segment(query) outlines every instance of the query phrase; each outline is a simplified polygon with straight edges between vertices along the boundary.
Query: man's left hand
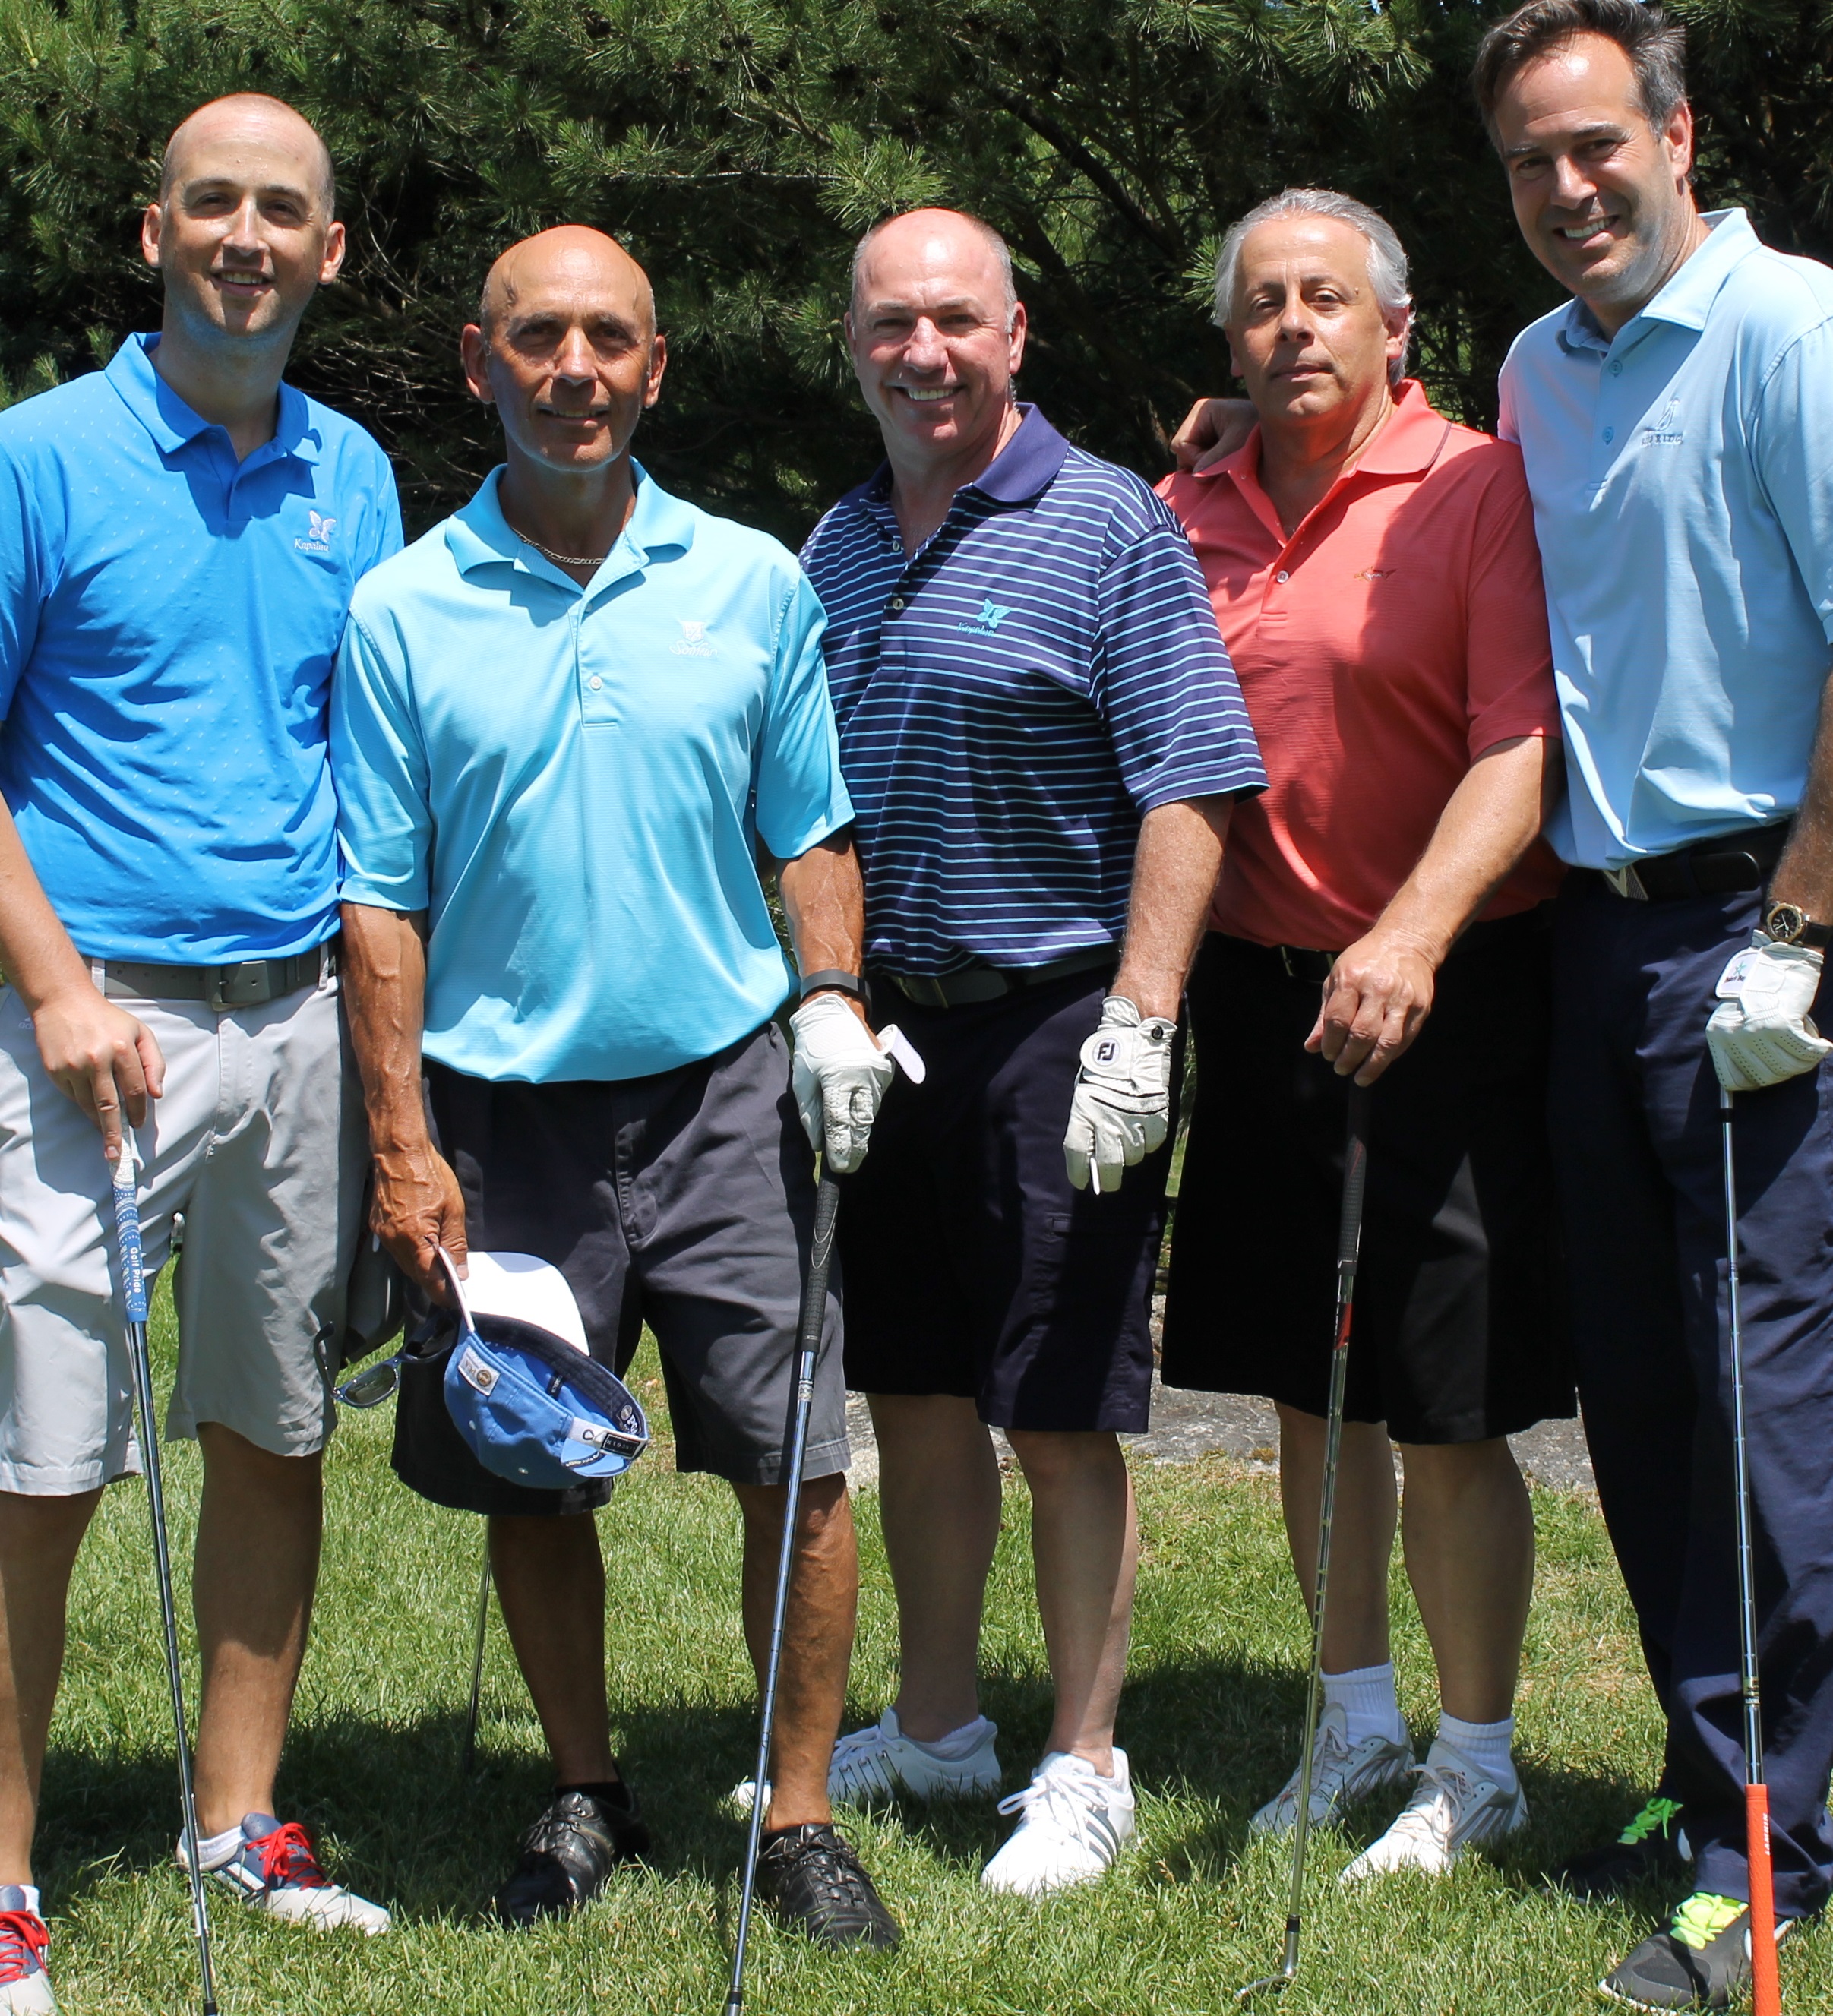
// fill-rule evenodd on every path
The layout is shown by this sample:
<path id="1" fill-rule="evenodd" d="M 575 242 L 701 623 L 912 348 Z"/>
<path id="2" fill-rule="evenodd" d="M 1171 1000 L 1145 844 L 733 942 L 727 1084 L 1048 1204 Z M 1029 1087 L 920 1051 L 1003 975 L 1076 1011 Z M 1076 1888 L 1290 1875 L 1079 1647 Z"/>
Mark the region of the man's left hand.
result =
<path id="1" fill-rule="evenodd" d="M 1357 1085 L 1368 1086 L 1410 1046 L 1431 1011 L 1435 994 L 1436 963 L 1417 944 L 1382 934 L 1377 927 L 1340 955 L 1326 981 L 1318 1017 L 1304 1046 L 1333 1064 L 1338 1075 L 1352 1075 Z"/>
<path id="2" fill-rule="evenodd" d="M 1777 942 L 1759 930 L 1750 947 L 1738 953 L 1726 967 L 1716 990 L 1720 1002 L 1707 1021 L 1707 1040 L 1716 1074 L 1724 1088 L 1733 1093 L 1751 1092 L 1813 1070 L 1833 1049 L 1833 1043 L 1822 1038 L 1810 1013 L 1820 980 L 1824 955 L 1813 948 Z"/>
<path id="3" fill-rule="evenodd" d="M 1115 994 L 1107 998 L 1100 1026 L 1084 1043 L 1064 1146 L 1069 1181 L 1079 1190 L 1093 1184 L 1097 1194 L 1118 1189 L 1124 1171 L 1162 1145 L 1169 1133 L 1171 1062 L 1175 1024 L 1162 1017 L 1143 1017 L 1133 1000 Z"/>
<path id="4" fill-rule="evenodd" d="M 866 1157 L 871 1126 L 895 1070 L 888 1048 L 895 1031 L 888 1028 L 881 1042 L 875 1039 L 861 1017 L 836 993 L 816 993 L 790 1017 L 794 1040 L 793 1091 L 805 1132 L 830 1172 L 844 1175 L 855 1169 Z"/>

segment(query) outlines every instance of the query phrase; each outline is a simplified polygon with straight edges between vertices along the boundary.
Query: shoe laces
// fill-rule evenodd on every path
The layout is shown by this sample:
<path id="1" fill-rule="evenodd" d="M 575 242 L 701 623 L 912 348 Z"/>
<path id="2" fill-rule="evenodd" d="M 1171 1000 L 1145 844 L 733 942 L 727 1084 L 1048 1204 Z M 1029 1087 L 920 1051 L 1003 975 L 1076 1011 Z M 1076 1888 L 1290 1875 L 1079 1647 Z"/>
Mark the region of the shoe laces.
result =
<path id="1" fill-rule="evenodd" d="M 27 1910 L 0 1912 L 0 1982 L 20 1980 L 41 1969 L 49 1942 L 49 1929 L 37 1915 Z"/>
<path id="2" fill-rule="evenodd" d="M 1673 1938 L 1696 1951 L 1702 1950 L 1735 1924 L 1748 1908 L 1744 1902 L 1715 1893 L 1698 1892 L 1687 1898 L 1677 1907 L 1670 1930 Z"/>
<path id="3" fill-rule="evenodd" d="M 830 1823 L 821 1831 L 787 1833 L 769 1844 L 765 1852 L 786 1861 L 793 1859 L 811 1886 L 827 1905 L 863 1911 L 869 1910 L 868 1878 L 854 1847 L 837 1827 Z"/>
<path id="4" fill-rule="evenodd" d="M 254 1844 L 259 1853 L 264 1884 L 269 1889 L 296 1888 L 309 1889 L 330 1887 L 316 1856 L 311 1838 L 302 1824 L 290 1821 Z"/>
<path id="5" fill-rule="evenodd" d="M 1391 1837 L 1444 1849 L 1447 1847 L 1465 1809 L 1477 1795 L 1477 1781 L 1460 1766 L 1429 1762 L 1413 1767 L 1420 1785 L 1389 1831 Z"/>
<path id="6" fill-rule="evenodd" d="M 830 1776 L 837 1785 L 850 1791 L 888 1791 L 893 1789 L 892 1776 L 887 1762 L 888 1744 L 880 1725 L 875 1723 L 852 1733 L 836 1743 L 830 1765 Z"/>
<path id="7" fill-rule="evenodd" d="M 1022 1814 L 1022 1824 L 1028 1824 L 1040 1813 L 1062 1834 L 1073 1837 L 1081 1834 L 1089 1808 L 1096 1802 L 1086 1780 L 1094 1775 L 1091 1768 L 1086 1773 L 1053 1769 L 1039 1771 L 1025 1787 L 999 1800 L 996 1810 L 1002 1815 Z"/>
<path id="8" fill-rule="evenodd" d="M 1619 1845 L 1637 1846 L 1654 1834 L 1668 1838 L 1673 1823 L 1683 1810 L 1680 1802 L 1662 1797 L 1651 1798 L 1626 1826 L 1619 1837 Z"/>

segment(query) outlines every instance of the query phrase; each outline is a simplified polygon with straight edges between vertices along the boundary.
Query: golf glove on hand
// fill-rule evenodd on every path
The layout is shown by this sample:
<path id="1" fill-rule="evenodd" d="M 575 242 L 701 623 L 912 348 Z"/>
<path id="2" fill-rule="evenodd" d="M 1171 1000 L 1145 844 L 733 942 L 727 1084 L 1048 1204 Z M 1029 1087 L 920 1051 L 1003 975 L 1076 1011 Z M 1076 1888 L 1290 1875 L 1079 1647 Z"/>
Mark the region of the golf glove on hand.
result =
<path id="1" fill-rule="evenodd" d="M 1122 995 L 1109 995 L 1097 1031 L 1084 1042 L 1064 1146 L 1069 1181 L 1079 1190 L 1093 1184 L 1097 1194 L 1118 1189 L 1124 1170 L 1162 1145 L 1169 1132 L 1171 1062 L 1175 1024 L 1161 1017 L 1143 1018 L 1136 1005 Z"/>
<path id="2" fill-rule="evenodd" d="M 878 1042 L 844 1001 L 832 994 L 817 994 L 796 1010 L 790 1019 L 794 1039 L 792 1086 L 798 1111 L 809 1140 L 834 1174 L 847 1174 L 858 1167 L 866 1154 L 870 1128 L 895 1070 L 890 1049 L 898 1035 L 895 1027 L 888 1027 Z"/>
<path id="3" fill-rule="evenodd" d="M 1750 947 L 1738 952 L 1727 965 L 1716 990 L 1720 1003 L 1707 1024 L 1707 1038 L 1715 1069 L 1722 1085 L 1734 1093 L 1757 1090 L 1812 1070 L 1833 1050 L 1833 1044 L 1821 1037 L 1810 1013 L 1821 978 L 1823 954 L 1816 949 L 1777 942 L 1758 931 Z"/>

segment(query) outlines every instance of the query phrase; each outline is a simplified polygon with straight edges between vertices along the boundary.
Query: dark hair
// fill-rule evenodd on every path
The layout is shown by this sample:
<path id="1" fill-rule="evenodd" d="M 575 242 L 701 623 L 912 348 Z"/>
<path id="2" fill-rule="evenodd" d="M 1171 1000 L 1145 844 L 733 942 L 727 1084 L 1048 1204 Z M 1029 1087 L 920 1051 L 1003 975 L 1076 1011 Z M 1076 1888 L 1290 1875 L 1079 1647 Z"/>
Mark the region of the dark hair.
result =
<path id="1" fill-rule="evenodd" d="M 1640 107 L 1653 127 L 1661 128 L 1687 97 L 1684 71 L 1685 29 L 1680 23 L 1667 20 L 1658 0 L 1530 0 L 1489 31 L 1479 46 L 1471 80 L 1477 104 L 1493 140 L 1496 106 L 1509 81 L 1529 63 L 1583 34 L 1596 34 L 1617 44 L 1631 63 Z"/>

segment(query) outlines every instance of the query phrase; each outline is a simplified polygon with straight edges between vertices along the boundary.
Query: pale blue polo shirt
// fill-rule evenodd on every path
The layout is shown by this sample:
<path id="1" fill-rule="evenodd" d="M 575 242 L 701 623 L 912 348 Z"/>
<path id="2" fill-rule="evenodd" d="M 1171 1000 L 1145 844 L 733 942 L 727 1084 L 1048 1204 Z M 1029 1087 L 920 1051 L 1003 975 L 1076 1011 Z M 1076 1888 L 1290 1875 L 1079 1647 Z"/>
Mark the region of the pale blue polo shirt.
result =
<path id="1" fill-rule="evenodd" d="M 1565 732 L 1569 790 L 1548 832 L 1558 855 L 1576 865 L 1605 869 L 1787 817 L 1802 796 L 1833 636 L 1833 268 L 1763 247 L 1739 210 L 1710 214 L 1711 235 L 1652 301 L 1610 340 L 1577 301 L 1532 325 L 1517 339 L 1501 373 L 1501 434 L 1521 445 L 1535 509 Z"/>
<path id="2" fill-rule="evenodd" d="M 455 1070 L 492 1081 L 620 1080 L 653 1074 L 709 1057 L 755 1029 L 782 1004 L 791 978 L 758 880 L 757 844 L 789 860 L 851 823 L 821 650 L 825 617 L 794 558 L 775 540 L 672 498 L 639 469 L 636 507 L 615 547 L 584 589 L 511 531 L 498 504 L 499 469 L 467 506 L 368 578 L 357 595 L 337 668 L 332 729 L 347 902 L 430 916 L 423 1051 Z"/>
<path id="3" fill-rule="evenodd" d="M 0 783 L 36 875 L 80 951 L 105 958 L 176 964 L 224 963 L 308 950 L 337 930 L 336 805 L 326 755 L 330 674 L 353 588 L 366 571 L 402 545 L 394 482 L 384 451 L 359 426 L 283 383 L 273 438 L 239 462 L 226 431 L 195 413 L 153 370 L 157 335 L 129 337 L 108 366 L 0 412 Z"/>

